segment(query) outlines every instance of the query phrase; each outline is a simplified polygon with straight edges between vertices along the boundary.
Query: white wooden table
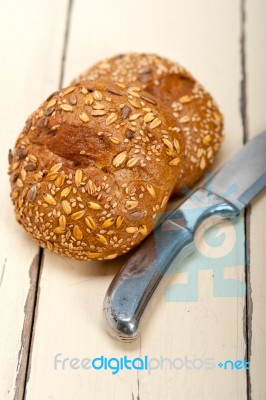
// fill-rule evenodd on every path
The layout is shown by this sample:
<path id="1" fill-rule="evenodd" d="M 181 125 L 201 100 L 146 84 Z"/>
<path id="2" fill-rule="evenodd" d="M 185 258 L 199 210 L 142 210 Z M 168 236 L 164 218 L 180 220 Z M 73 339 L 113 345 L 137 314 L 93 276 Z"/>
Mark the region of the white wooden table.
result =
<path id="1" fill-rule="evenodd" d="M 214 170 L 231 157 L 243 144 L 266 127 L 266 57 L 266 2 L 262 0 L 137 0 L 133 2 L 100 0 L 93 2 L 81 0 L 0 1 L 1 84 L 0 108 L 1 112 L 0 149 L 1 153 L 0 284 L 0 399 L 33 400 L 104 400 L 108 399 L 125 400 L 175 400 L 262 400 L 266 399 L 266 320 L 265 316 L 266 296 L 266 195 L 260 196 L 247 211 L 245 218 L 245 232 L 243 220 L 238 223 L 239 232 L 245 234 L 238 244 L 235 263 L 224 268 L 223 277 L 247 285 L 246 295 L 236 294 L 217 296 L 213 292 L 215 259 L 210 258 L 206 265 L 197 271 L 198 299 L 185 298 L 169 301 L 163 295 L 141 337 L 131 344 L 115 342 L 105 331 L 102 319 L 102 303 L 107 288 L 115 273 L 126 259 L 107 262 L 76 262 L 39 249 L 16 223 L 9 197 L 9 186 L 7 174 L 7 154 L 28 115 L 52 92 L 62 85 L 66 85 L 86 67 L 106 56 L 128 51 L 153 52 L 178 60 L 191 71 L 215 97 L 225 117 L 226 139 Z M 212 358 L 216 364 L 214 369 L 199 368 L 170 368 L 166 361 L 163 369 L 147 371 L 121 371 L 113 376 L 110 370 L 91 370 L 54 367 L 54 358 L 59 352 L 63 358 L 123 357 L 157 357 L 189 359 Z M 181 272 L 174 275 L 170 285 L 178 284 L 177 289 L 187 282 L 189 268 L 199 265 L 196 255 L 182 266 Z M 250 360 L 250 370 L 218 368 L 217 363 L 227 360 Z M 238 264 L 238 252 L 248 251 L 246 261 Z M 224 236 L 229 235 L 231 227 L 223 226 Z"/>

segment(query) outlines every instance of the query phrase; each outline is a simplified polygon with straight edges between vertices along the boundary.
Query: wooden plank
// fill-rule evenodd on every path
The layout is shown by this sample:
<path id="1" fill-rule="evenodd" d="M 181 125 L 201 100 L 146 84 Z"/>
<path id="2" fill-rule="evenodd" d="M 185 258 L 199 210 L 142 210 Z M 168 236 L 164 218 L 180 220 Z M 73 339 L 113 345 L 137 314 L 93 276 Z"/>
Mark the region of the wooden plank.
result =
<path id="1" fill-rule="evenodd" d="M 34 400 L 41 392 L 43 398 L 70 399 L 125 399 L 206 399 L 246 399 L 246 371 L 225 371 L 217 367 L 212 370 L 205 369 L 181 370 L 167 368 L 151 371 L 122 371 L 113 376 L 110 371 L 74 370 L 66 363 L 65 369 L 54 367 L 54 358 L 59 352 L 61 358 L 91 358 L 99 355 L 120 357 L 125 354 L 132 358 L 138 356 L 178 358 L 213 358 L 217 364 L 219 361 L 243 359 L 245 354 L 245 345 L 243 327 L 244 297 L 213 297 L 214 280 L 212 272 L 214 262 L 211 258 L 199 273 L 199 300 L 194 302 L 166 301 L 162 296 L 143 334 L 134 344 L 126 344 L 113 341 L 104 330 L 101 311 L 103 298 L 114 273 L 127 258 L 105 262 L 82 263 L 61 258 L 53 254 L 45 253 L 31 364 L 31 372 L 27 388 L 27 400 Z M 186 65 L 213 94 L 225 115 L 227 136 L 221 153 L 216 164 L 216 168 L 241 147 L 243 138 L 239 108 L 241 69 L 239 38 L 240 32 L 240 2 L 205 0 L 200 2 L 193 0 L 135 1 L 134 9 L 122 0 L 108 2 L 101 0 L 92 6 L 85 0 L 78 0 L 74 4 L 65 69 L 65 83 L 69 82 L 83 69 L 100 58 L 117 53 L 132 51 L 156 52 L 177 60 Z M 244 280 L 244 266 L 236 264 L 224 272 L 225 277 L 233 277 L 240 282 Z M 198 263 L 195 257 L 182 267 L 184 273 L 174 275 L 172 284 L 181 283 L 186 279 L 186 269 Z M 230 227 L 224 226 L 224 236 L 229 234 Z M 244 240 L 239 245 L 239 252 L 244 249 Z M 240 230 L 244 232 L 240 221 Z"/>
<path id="2" fill-rule="evenodd" d="M 39 247 L 33 243 L 19 227 L 14 217 L 11 202 L 8 194 L 10 190 L 7 174 L 7 149 L 12 148 L 25 120 L 32 111 L 54 88 L 59 79 L 59 62 L 61 54 L 63 36 L 65 7 L 64 1 L 60 1 L 55 5 L 52 0 L 37 2 L 30 0 L 25 1 L 5 2 L 1 4 L 0 17 L 1 75 L 1 134 L 0 138 L 1 166 L 0 176 L 1 182 L 0 200 L 1 211 L 0 237 L 1 241 L 0 278 L 0 367 L 1 371 L 0 386 L 0 399 L 22 399 L 28 359 L 28 351 L 30 343 L 39 264 Z"/>
<path id="3" fill-rule="evenodd" d="M 266 283 L 266 245 L 265 232 L 266 198 L 265 193 L 253 202 L 250 215 L 250 260 L 248 280 L 249 289 L 248 306 L 248 312 L 249 354 L 251 363 L 249 387 L 249 400 L 262 399 L 266 398 L 266 385 L 265 381 L 266 369 L 265 363 L 266 347 L 266 324 L 264 316 L 265 315 L 266 297 L 265 289 Z M 247 68 L 247 113 L 249 138 L 251 138 L 260 132 L 266 129 L 265 107 L 266 101 L 266 80 L 265 76 L 266 64 L 264 53 L 266 46 L 266 29 L 265 25 L 266 3 L 258 0 L 248 0 L 246 6 L 246 46 Z"/>

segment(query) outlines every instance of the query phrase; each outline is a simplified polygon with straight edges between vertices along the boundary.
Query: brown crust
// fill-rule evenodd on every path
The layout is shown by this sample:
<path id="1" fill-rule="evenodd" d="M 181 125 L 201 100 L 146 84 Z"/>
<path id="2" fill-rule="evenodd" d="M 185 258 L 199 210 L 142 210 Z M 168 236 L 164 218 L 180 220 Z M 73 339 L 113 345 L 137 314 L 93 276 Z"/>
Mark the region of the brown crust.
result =
<path id="1" fill-rule="evenodd" d="M 183 188 L 187 187 L 191 188 L 196 181 L 202 177 L 204 173 L 212 163 L 215 155 L 219 149 L 223 136 L 223 118 L 218 108 L 210 94 L 196 81 L 188 71 L 178 64 L 166 59 L 153 54 L 136 54 L 124 54 L 103 60 L 87 70 L 75 80 L 86 79 L 110 79 L 116 82 L 120 82 L 130 85 L 136 85 L 140 87 L 162 101 L 167 107 L 171 108 L 173 115 L 181 126 L 186 137 L 186 144 L 184 166 L 183 172 L 178 178 L 174 189 L 174 193 L 179 193 Z"/>
<path id="2" fill-rule="evenodd" d="M 116 84 L 112 82 L 100 82 L 84 81 L 53 94 L 30 116 L 16 143 L 13 154 L 9 154 L 10 168 L 11 196 L 15 206 L 16 217 L 30 235 L 42 246 L 61 254 L 81 260 L 94 259 L 110 259 L 125 253 L 140 242 L 154 228 L 154 216 L 164 210 L 184 161 L 184 139 L 180 126 L 167 109 L 155 98 L 139 89 Z"/>

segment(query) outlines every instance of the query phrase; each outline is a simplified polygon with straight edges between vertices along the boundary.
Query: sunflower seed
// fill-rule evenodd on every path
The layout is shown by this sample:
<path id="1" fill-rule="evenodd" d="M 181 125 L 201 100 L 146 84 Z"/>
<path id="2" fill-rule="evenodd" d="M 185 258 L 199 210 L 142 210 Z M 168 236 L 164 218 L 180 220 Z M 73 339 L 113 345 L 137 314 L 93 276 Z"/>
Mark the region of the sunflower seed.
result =
<path id="1" fill-rule="evenodd" d="M 145 67 L 141 67 L 139 70 L 139 74 L 147 74 L 152 72 L 152 70 L 150 66 L 143 66 Z"/>
<path id="2" fill-rule="evenodd" d="M 47 116 L 49 116 L 56 110 L 54 108 L 47 108 L 44 113 L 46 117 Z"/>
<path id="3" fill-rule="evenodd" d="M 35 163 L 29 163 L 24 167 L 26 171 L 32 171 L 36 170 L 37 166 Z"/>
<path id="4" fill-rule="evenodd" d="M 13 160 L 13 153 L 11 149 L 9 149 L 8 155 L 8 159 L 9 165 L 11 165 Z"/>
<path id="5" fill-rule="evenodd" d="M 35 200 L 37 192 L 37 187 L 38 186 L 35 185 L 31 186 L 27 194 L 27 200 L 31 202 L 33 202 Z"/>
<path id="6" fill-rule="evenodd" d="M 28 150 L 25 148 L 23 148 L 19 147 L 16 152 L 16 159 L 19 160 L 20 160 L 26 157 L 28 153 Z"/>
<path id="7" fill-rule="evenodd" d="M 69 103 L 72 105 L 76 105 L 77 103 L 77 99 L 76 95 L 72 94 L 69 98 Z"/>
<path id="8" fill-rule="evenodd" d="M 166 205 L 168 200 L 168 196 L 164 196 L 163 200 L 162 200 L 160 208 L 161 207 L 162 208 Z"/>
<path id="9" fill-rule="evenodd" d="M 122 108 L 121 113 L 121 118 L 124 120 L 125 119 L 131 114 L 132 110 L 129 106 L 126 105 Z"/>
<path id="10" fill-rule="evenodd" d="M 123 94 L 122 92 L 116 89 L 112 88 L 108 88 L 107 91 L 112 94 L 120 96 L 124 95 Z"/>
<path id="11" fill-rule="evenodd" d="M 140 96 L 142 100 L 146 101 L 154 105 L 157 105 L 157 102 L 152 98 L 145 95 L 142 95 Z"/>
<path id="12" fill-rule="evenodd" d="M 134 133 L 131 131 L 127 131 L 126 134 L 126 138 L 129 139 L 133 138 L 134 137 Z"/>

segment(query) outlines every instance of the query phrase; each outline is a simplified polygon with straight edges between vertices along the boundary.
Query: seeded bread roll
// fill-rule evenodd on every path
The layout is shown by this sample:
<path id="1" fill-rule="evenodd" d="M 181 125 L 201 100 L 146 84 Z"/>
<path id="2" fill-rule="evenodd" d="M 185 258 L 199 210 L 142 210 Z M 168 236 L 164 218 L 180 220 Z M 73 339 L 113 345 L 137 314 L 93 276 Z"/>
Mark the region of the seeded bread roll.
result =
<path id="1" fill-rule="evenodd" d="M 172 113 L 177 122 L 181 125 L 186 137 L 186 143 L 184 167 L 182 175 L 178 177 L 174 193 L 179 193 L 183 188 L 187 187 L 191 188 L 195 182 L 200 179 L 213 161 L 215 155 L 219 149 L 223 136 L 223 118 L 218 108 L 210 94 L 193 78 L 191 74 L 178 64 L 164 58 L 151 54 L 125 54 L 103 60 L 84 72 L 76 81 L 83 79 L 99 79 L 106 78 L 129 85 L 136 85 L 153 95 L 162 101 L 167 107 L 171 108 Z"/>
<path id="2" fill-rule="evenodd" d="M 154 226 L 154 217 L 164 210 L 184 162 L 184 138 L 180 127 L 169 111 L 156 99 L 138 88 L 109 82 L 84 81 L 53 94 L 30 116 L 16 143 L 14 151 L 9 154 L 10 169 L 11 195 L 15 208 L 16 217 L 30 235 L 42 246 L 66 256 L 81 260 L 96 259 L 112 259 L 128 251 L 142 241 Z"/>

